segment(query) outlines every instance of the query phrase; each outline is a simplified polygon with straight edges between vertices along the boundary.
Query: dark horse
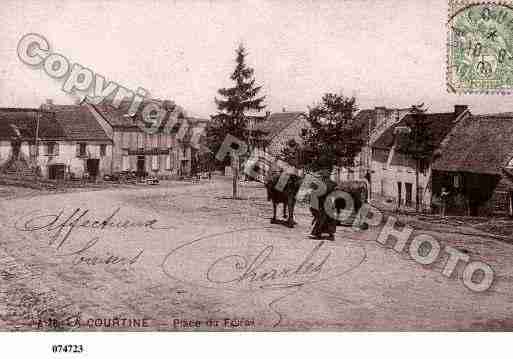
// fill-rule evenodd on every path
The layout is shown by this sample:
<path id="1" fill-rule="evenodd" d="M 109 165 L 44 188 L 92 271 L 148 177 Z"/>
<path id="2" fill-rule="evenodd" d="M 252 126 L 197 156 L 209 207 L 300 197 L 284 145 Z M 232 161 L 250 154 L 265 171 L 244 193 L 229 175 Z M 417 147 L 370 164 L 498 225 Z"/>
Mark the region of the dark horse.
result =
<path id="1" fill-rule="evenodd" d="M 289 176 L 288 180 L 283 190 L 278 189 L 277 186 L 280 176 L 279 174 L 274 174 L 271 178 L 267 180 L 265 184 L 267 191 L 267 199 L 273 202 L 273 216 L 270 223 L 278 223 L 276 217 L 277 207 L 279 203 L 283 204 L 283 217 L 286 218 L 288 211 L 287 226 L 291 228 L 294 226 L 294 209 L 296 201 L 296 196 L 300 188 L 302 179 L 298 176 L 293 174 Z"/>

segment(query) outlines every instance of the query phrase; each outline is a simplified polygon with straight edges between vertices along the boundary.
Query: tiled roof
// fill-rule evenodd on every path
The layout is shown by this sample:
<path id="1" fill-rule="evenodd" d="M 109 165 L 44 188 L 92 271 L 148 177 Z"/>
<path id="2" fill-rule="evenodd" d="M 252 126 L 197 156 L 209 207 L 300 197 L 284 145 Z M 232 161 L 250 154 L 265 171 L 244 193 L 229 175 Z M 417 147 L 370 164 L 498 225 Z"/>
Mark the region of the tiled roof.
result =
<path id="1" fill-rule="evenodd" d="M 28 141 L 35 140 L 37 125 L 37 113 L 41 114 L 39 122 L 38 138 L 42 140 L 48 139 L 57 140 L 66 138 L 66 134 L 64 130 L 56 120 L 53 113 L 49 112 L 41 112 L 37 109 L 7 108 L 0 108 L 0 139 L 9 140 L 17 138 Z"/>
<path id="2" fill-rule="evenodd" d="M 106 141 L 110 140 L 103 129 L 98 122 L 87 105 L 52 105 L 49 111 L 55 112 L 55 118 L 62 128 L 63 128 L 67 138 L 73 140 L 99 140 Z"/>
<path id="3" fill-rule="evenodd" d="M 255 123 L 253 130 L 256 131 L 260 131 L 266 134 L 269 139 L 273 138 L 290 125 L 296 120 L 297 120 L 299 116 L 305 114 L 302 112 L 283 112 L 279 113 L 275 113 L 271 114 L 268 118 L 260 122 Z"/>
<path id="4" fill-rule="evenodd" d="M 142 110 L 144 109 L 144 105 L 150 102 L 155 102 L 162 106 L 164 102 L 160 100 L 151 100 L 142 102 L 136 112 L 135 119 L 129 116 L 129 112 L 131 104 L 131 101 L 123 100 L 118 108 L 113 107 L 111 104 L 106 102 L 93 106 L 100 114 L 111 126 L 116 127 L 132 128 L 137 127 L 138 121 L 142 121 Z M 175 117 L 180 114 L 184 115 L 183 109 L 179 105 L 172 113 Z M 165 127 L 165 122 L 170 118 L 167 115 L 161 125 Z"/>
<path id="5" fill-rule="evenodd" d="M 459 121 L 448 136 L 447 141 L 444 145 L 440 157 L 436 159 L 433 165 L 433 169 L 441 171 L 456 171 L 476 173 L 493 174 L 497 175 L 502 174 L 502 169 L 513 156 L 513 115 L 502 115 L 496 116 L 492 115 L 480 116 L 470 116 Z"/>
<path id="6" fill-rule="evenodd" d="M 450 113 L 440 113 L 426 114 L 425 117 L 424 123 L 427 128 L 427 130 L 430 134 L 430 138 L 432 142 L 430 145 L 437 148 L 451 130 L 455 124 L 456 117 L 455 113 Z M 412 114 L 408 114 L 400 121 L 386 130 L 372 145 L 372 148 L 389 149 L 393 146 L 395 138 L 395 129 L 399 126 L 404 126 L 411 127 L 414 123 L 415 120 Z"/>

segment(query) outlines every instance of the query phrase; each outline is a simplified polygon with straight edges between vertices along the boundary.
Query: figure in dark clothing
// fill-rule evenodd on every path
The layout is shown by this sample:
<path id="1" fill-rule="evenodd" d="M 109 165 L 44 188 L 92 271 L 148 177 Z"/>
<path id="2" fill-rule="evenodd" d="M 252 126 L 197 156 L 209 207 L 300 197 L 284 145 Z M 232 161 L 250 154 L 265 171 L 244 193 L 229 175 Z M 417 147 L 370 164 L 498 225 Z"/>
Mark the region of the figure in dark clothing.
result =
<path id="1" fill-rule="evenodd" d="M 328 234 L 328 239 L 334 240 L 334 233 L 336 232 L 337 220 L 328 214 L 326 210 L 325 205 L 327 198 L 332 192 L 336 190 L 337 184 L 329 179 L 325 179 L 326 189 L 326 193 L 323 195 L 318 197 L 318 204 L 317 208 L 311 206 L 310 210 L 314 218 L 313 221 L 313 227 L 311 235 L 317 238 L 321 238 L 324 234 Z"/>

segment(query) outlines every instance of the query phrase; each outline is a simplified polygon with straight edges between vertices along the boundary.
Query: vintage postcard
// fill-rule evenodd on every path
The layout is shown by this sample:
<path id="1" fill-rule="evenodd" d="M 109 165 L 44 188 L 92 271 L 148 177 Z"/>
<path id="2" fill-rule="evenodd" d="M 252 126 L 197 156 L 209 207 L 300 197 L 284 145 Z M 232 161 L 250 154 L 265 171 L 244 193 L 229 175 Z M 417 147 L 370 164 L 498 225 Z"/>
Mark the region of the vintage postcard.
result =
<path id="1" fill-rule="evenodd" d="M 0 156 L 0 331 L 7 332 L 350 331 L 512 331 L 513 261 L 513 100 L 507 95 L 513 86 L 513 5 L 507 2 L 427 0 L 269 1 L 128 1 L 106 0 L 28 1 L 4 0 L 1 7 Z M 82 352 L 80 344 L 55 343 L 53 353 Z"/>

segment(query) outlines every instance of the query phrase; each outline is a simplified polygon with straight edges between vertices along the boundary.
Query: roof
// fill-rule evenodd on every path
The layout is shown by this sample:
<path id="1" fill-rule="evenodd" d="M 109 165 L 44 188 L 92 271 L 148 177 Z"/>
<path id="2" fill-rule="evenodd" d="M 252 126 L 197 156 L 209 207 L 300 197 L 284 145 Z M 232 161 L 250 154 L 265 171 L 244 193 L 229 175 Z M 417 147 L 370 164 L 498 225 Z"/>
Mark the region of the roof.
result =
<path id="1" fill-rule="evenodd" d="M 372 109 L 364 109 L 359 111 L 354 118 L 353 122 L 354 126 L 359 128 L 359 134 L 361 139 L 366 139 L 369 135 L 369 126 L 371 131 L 375 129 L 377 124 L 377 108 Z M 395 110 L 382 107 L 381 109 L 385 112 L 385 117 L 388 117 Z"/>
<path id="2" fill-rule="evenodd" d="M 376 109 L 366 109 L 358 112 L 355 117 L 353 121 L 354 125 L 360 129 L 359 132 L 361 138 L 368 136 L 369 130 L 369 126 L 371 130 L 376 126 L 377 119 L 376 121 Z"/>
<path id="3" fill-rule="evenodd" d="M 102 103 L 92 105 L 109 124 L 113 127 L 118 127 L 131 128 L 138 127 L 137 122 L 143 120 L 142 112 L 146 104 L 150 103 L 155 103 L 160 106 L 164 106 L 164 101 L 152 99 L 153 100 L 142 101 L 135 113 L 137 119 L 129 116 L 129 112 L 132 102 L 128 100 L 125 100 L 121 102 L 119 107 L 117 108 L 111 105 L 107 100 Z M 185 114 L 183 110 L 180 106 L 176 106 L 175 110 L 171 112 L 178 117 L 185 117 Z M 169 116 L 166 116 L 162 125 L 168 120 Z"/>
<path id="4" fill-rule="evenodd" d="M 0 108 L 0 139 L 9 140 L 17 138 L 28 141 L 34 140 L 38 131 L 38 139 L 48 139 L 57 140 L 66 138 L 66 134 L 64 130 L 55 119 L 53 113 L 49 112 L 41 112 L 37 109 L 7 108 Z M 37 113 L 41 114 L 39 122 L 39 129 L 37 130 Z"/>
<path id="5" fill-rule="evenodd" d="M 256 131 L 260 131 L 266 134 L 268 138 L 273 138 L 290 125 L 296 120 L 297 120 L 299 116 L 304 115 L 304 112 L 281 112 L 272 114 L 266 119 L 262 121 L 255 123 L 253 130 Z"/>
<path id="6" fill-rule="evenodd" d="M 502 175 L 502 168 L 506 165 L 513 155 L 513 115 L 501 115 L 486 115 L 484 116 L 473 116 L 462 119 L 454 128 L 449 135 L 446 142 L 443 147 L 440 157 L 436 159 L 433 165 L 433 169 L 441 171 L 452 171 L 478 173 L 497 175 Z"/>
<path id="7" fill-rule="evenodd" d="M 451 113 L 441 113 L 425 114 L 425 123 L 427 130 L 430 134 L 430 139 L 431 141 L 430 146 L 435 147 L 439 147 L 440 144 L 449 133 L 455 124 L 456 116 L 452 111 Z M 415 119 L 412 114 L 407 114 L 397 123 L 391 126 L 373 143 L 372 148 L 389 149 L 394 145 L 395 137 L 395 129 L 399 126 L 413 126 Z"/>
<path id="8" fill-rule="evenodd" d="M 67 138 L 73 140 L 96 140 L 109 141 L 110 139 L 105 132 L 89 109 L 86 105 L 52 105 L 50 111 L 54 112 L 56 120 L 64 130 Z"/>

